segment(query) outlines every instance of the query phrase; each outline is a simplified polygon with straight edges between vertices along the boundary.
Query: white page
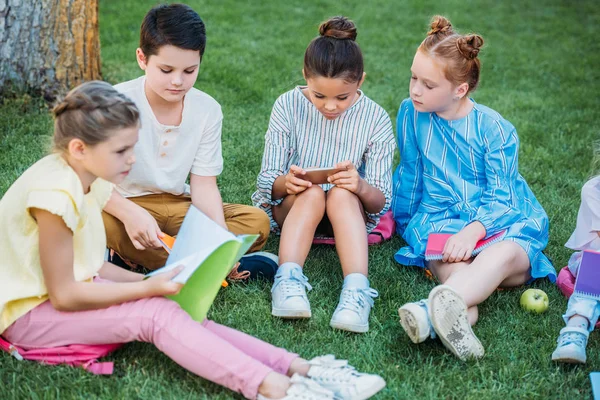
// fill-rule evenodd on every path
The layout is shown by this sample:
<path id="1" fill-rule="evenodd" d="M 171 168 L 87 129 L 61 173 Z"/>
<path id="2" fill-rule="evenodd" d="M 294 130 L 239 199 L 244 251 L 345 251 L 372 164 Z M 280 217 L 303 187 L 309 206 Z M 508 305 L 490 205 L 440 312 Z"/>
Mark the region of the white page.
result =
<path id="1" fill-rule="evenodd" d="M 167 265 L 171 264 L 183 259 L 192 254 L 202 252 L 204 255 L 201 260 L 205 258 L 215 249 L 223 243 L 232 240 L 238 240 L 235 235 L 225 229 L 212 220 L 199 210 L 195 206 L 191 205 L 176 238 L 174 246 L 167 260 Z M 210 250 L 208 254 L 204 250 Z"/>

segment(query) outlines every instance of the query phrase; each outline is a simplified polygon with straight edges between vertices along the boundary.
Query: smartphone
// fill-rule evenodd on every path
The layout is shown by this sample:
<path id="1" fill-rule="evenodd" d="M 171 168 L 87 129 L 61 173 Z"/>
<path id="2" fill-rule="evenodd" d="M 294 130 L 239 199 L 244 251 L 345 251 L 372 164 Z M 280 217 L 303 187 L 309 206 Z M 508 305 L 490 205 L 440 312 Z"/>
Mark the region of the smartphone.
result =
<path id="1" fill-rule="evenodd" d="M 299 175 L 298 177 L 304 180 L 310 181 L 314 184 L 323 184 L 328 183 L 327 178 L 330 176 L 342 171 L 346 171 L 346 168 L 336 168 L 328 167 L 320 168 L 314 167 L 316 168 L 304 168 L 307 174 L 303 175 Z"/>

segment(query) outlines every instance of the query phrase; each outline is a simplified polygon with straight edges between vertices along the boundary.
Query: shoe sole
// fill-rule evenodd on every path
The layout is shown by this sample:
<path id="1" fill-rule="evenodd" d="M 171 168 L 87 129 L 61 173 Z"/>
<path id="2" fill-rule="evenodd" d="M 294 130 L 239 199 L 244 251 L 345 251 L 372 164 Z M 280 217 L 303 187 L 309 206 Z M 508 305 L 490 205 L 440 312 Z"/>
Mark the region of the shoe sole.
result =
<path id="1" fill-rule="evenodd" d="M 369 326 L 368 324 L 364 325 L 346 324 L 332 321 L 330 321 L 330 326 L 335 329 L 347 331 L 357 333 L 365 333 L 369 330 Z"/>
<path id="2" fill-rule="evenodd" d="M 366 391 L 355 396 L 350 398 L 349 400 L 364 400 L 368 399 L 373 396 L 384 388 L 385 388 L 386 384 L 385 380 L 381 377 L 375 384 Z"/>
<path id="3" fill-rule="evenodd" d="M 303 319 L 311 317 L 311 310 L 296 310 L 280 309 L 272 308 L 272 314 L 273 316 L 285 319 Z"/>
<path id="4" fill-rule="evenodd" d="M 557 355 L 556 352 L 553 352 L 552 357 L 552 361 L 555 362 L 561 363 L 576 364 L 585 364 L 587 360 L 587 357 L 582 358 L 577 358 L 576 355 L 572 354 Z"/>
<path id="5" fill-rule="evenodd" d="M 421 337 L 420 332 L 426 330 L 420 328 L 418 318 L 416 318 L 412 308 L 417 307 L 421 308 L 414 304 L 409 304 L 405 305 L 398 309 L 398 313 L 400 318 L 400 323 L 405 332 L 413 343 L 417 344 L 421 343 L 426 340 L 429 335 L 427 335 L 423 338 Z"/>
<path id="6" fill-rule="evenodd" d="M 472 358 L 477 359 L 484 356 L 484 349 L 481 343 L 472 330 L 467 317 L 467 308 L 460 295 L 447 285 L 441 285 L 436 287 L 430 292 L 429 299 L 429 309 L 430 317 L 433 327 L 443 344 L 454 354 L 459 358 L 464 361 Z"/>

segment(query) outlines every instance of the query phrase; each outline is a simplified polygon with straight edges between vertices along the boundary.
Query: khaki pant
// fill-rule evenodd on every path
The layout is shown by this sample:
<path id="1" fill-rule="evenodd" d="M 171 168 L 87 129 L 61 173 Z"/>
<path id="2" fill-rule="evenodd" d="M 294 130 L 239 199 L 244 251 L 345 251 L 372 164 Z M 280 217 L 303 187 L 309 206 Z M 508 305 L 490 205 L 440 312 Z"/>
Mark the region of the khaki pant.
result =
<path id="1" fill-rule="evenodd" d="M 164 248 L 156 249 L 148 248 L 142 251 L 135 248 L 128 235 L 122 222 L 110 214 L 102 212 L 107 238 L 107 246 L 125 259 L 153 270 L 165 265 L 168 255 Z M 149 195 L 127 198 L 148 211 L 155 219 L 160 229 L 165 233 L 171 236 L 176 236 L 191 203 L 191 198 L 184 196 L 176 196 L 169 194 L 155 194 Z M 259 237 L 248 252 L 259 251 L 265 245 L 270 229 L 270 221 L 265 212 L 255 207 L 244 205 L 226 203 L 223 205 L 225 221 L 229 230 L 236 235 L 243 234 L 259 234 Z"/>

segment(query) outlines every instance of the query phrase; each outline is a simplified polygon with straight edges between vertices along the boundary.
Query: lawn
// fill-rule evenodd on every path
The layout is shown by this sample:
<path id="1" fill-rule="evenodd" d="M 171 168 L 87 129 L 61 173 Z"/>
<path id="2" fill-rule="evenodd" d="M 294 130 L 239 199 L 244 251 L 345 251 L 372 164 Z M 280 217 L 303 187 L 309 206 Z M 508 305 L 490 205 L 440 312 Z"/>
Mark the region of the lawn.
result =
<path id="1" fill-rule="evenodd" d="M 409 69 L 415 50 L 427 31 L 429 18 L 436 13 L 446 15 L 461 32 L 478 31 L 485 38 L 481 87 L 473 95 L 476 101 L 494 108 L 515 125 L 521 138 L 520 169 L 552 220 L 548 255 L 558 269 L 565 265 L 571 252 L 563 246 L 574 228 L 582 184 L 593 174 L 593 143 L 600 138 L 600 48 L 598 42 L 600 15 L 595 1 L 563 1 L 559 0 L 508 2 L 456 0 L 441 2 L 410 0 L 324 2 L 315 0 L 298 2 L 201 1 L 188 1 L 207 23 L 208 45 L 196 86 L 220 101 L 224 111 L 223 146 L 225 169 L 218 181 L 225 201 L 249 204 L 262 157 L 263 139 L 272 106 L 278 95 L 302 83 L 301 67 L 305 47 L 317 33 L 318 22 L 339 13 L 353 18 L 358 26 L 358 41 L 364 52 L 367 77 L 363 88 L 366 94 L 385 108 L 394 120 L 399 103 L 408 95 Z M 588 349 L 588 365 L 576 367 L 554 365 L 550 360 L 567 302 L 548 280 L 532 284 L 550 294 L 550 311 L 541 315 L 526 314 L 518 305 L 522 288 L 496 293 L 481 306 L 476 332 L 486 349 L 486 357 L 477 362 L 462 363 L 435 341 L 413 346 L 398 324 L 397 307 L 425 296 L 434 285 L 420 270 L 397 265 L 391 257 L 404 241 L 398 237 L 370 250 L 371 285 L 379 290 L 368 334 L 358 335 L 333 330 L 328 326 L 343 280 L 334 248 L 316 246 L 307 259 L 306 272 L 314 289 L 309 295 L 314 316 L 308 321 L 290 322 L 270 317 L 270 286 L 263 282 L 223 288 L 209 314 L 210 318 L 311 358 L 328 352 L 350 360 L 358 369 L 381 374 L 389 383 L 376 399 L 504 399 L 591 398 L 588 373 L 600 369 L 600 336 L 593 332 Z M 99 378 L 76 368 L 48 367 L 0 355 L 1 398 L 42 399 L 98 398 L 175 399 L 217 399 L 242 398 L 185 371 L 148 344 L 128 345 L 108 358 L 115 363 L 116 375 Z M 4 193 L 20 173 L 45 154 L 53 125 L 47 109 L 39 98 L 19 95 L 0 103 L 0 193 Z M 134 56 L 141 20 L 154 1 L 100 1 L 100 25 L 103 77 L 112 84 L 141 75 Z M 273 235 L 266 249 L 277 252 L 278 238 Z"/>

